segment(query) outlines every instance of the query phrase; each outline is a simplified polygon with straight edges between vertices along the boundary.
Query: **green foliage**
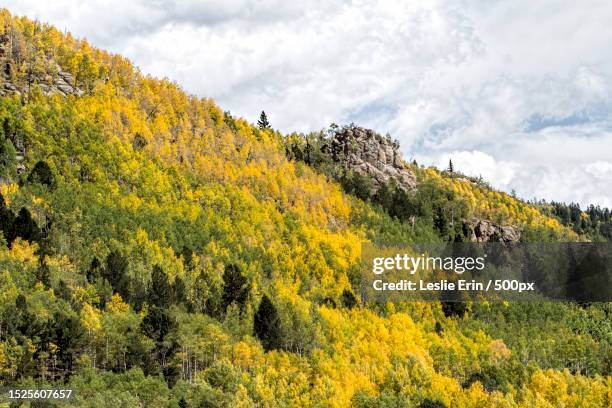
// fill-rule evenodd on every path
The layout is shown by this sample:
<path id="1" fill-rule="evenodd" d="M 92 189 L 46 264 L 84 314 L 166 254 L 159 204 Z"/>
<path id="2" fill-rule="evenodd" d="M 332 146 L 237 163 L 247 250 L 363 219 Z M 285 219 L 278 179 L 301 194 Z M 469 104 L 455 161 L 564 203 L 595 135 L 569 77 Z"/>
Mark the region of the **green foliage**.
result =
<path id="1" fill-rule="evenodd" d="M 144 334 L 150 338 L 158 342 L 162 342 L 166 336 L 169 333 L 176 328 L 176 323 L 167 311 L 156 306 L 152 306 L 142 321 L 141 328 Z"/>
<path id="2" fill-rule="evenodd" d="M 612 214 L 609 208 L 601 208 L 600 206 L 590 205 L 583 211 L 577 203 L 566 204 L 557 202 L 548 203 L 544 201 L 532 203 L 537 206 L 543 214 L 556 217 L 562 224 L 571 227 L 575 232 L 586 235 L 591 239 L 597 241 L 604 240 L 608 241 L 612 240 Z"/>
<path id="3" fill-rule="evenodd" d="M 462 318 L 468 310 L 467 303 L 464 301 L 456 300 L 454 301 L 445 301 L 441 302 L 442 310 L 445 316 L 448 317 L 456 316 Z"/>
<path id="4" fill-rule="evenodd" d="M 258 127 L 262 130 L 266 130 L 271 128 L 269 121 L 268 121 L 266 113 L 263 110 L 260 115 L 260 117 L 257 123 Z"/>
<path id="5" fill-rule="evenodd" d="M 12 211 L 7 207 L 3 196 L 0 193 L 0 229 L 3 233 L 7 241 L 12 238 L 13 230 L 12 231 L 15 217 Z"/>
<path id="6" fill-rule="evenodd" d="M 0 176 L 4 179 L 13 179 L 16 175 L 16 166 L 17 162 L 16 157 L 16 150 L 14 146 L 12 141 L 8 138 L 0 139 Z"/>
<path id="7" fill-rule="evenodd" d="M 161 308 L 166 308 L 175 302 L 174 290 L 169 281 L 167 276 L 159 265 L 155 265 L 151 274 L 151 280 L 147 292 L 147 300 L 149 304 Z"/>
<path id="8" fill-rule="evenodd" d="M 341 297 L 341 302 L 344 307 L 350 309 L 354 308 L 358 303 L 358 302 L 354 294 L 350 291 L 345 289 L 342 294 Z"/>
<path id="9" fill-rule="evenodd" d="M 132 146 L 134 150 L 141 150 L 145 148 L 145 147 L 148 143 L 146 139 L 140 134 L 138 134 L 140 133 L 136 134 L 132 143 Z"/>
<path id="10" fill-rule="evenodd" d="M 250 290 L 250 286 L 247 278 L 243 276 L 238 266 L 232 264 L 225 266 L 223 277 L 223 291 L 221 299 L 221 306 L 224 313 L 226 312 L 228 307 L 233 303 L 236 302 L 242 310 L 243 310 L 247 302 Z"/>
<path id="11" fill-rule="evenodd" d="M 40 261 L 40 262 L 35 274 L 35 277 L 37 281 L 42 283 L 45 287 L 50 287 L 50 270 L 47 264 L 44 260 L 44 259 Z"/>
<path id="12" fill-rule="evenodd" d="M 462 227 L 462 221 L 468 217 L 468 208 L 465 202 L 461 200 L 453 190 L 431 179 L 421 179 L 416 191 L 404 191 L 392 177 L 387 183 L 378 186 L 370 176 L 346 171 L 344 161 L 343 152 L 334 150 L 330 147 L 329 136 L 335 134 L 335 128 L 330 128 L 327 133 L 304 135 L 289 135 L 285 140 L 285 153 L 289 159 L 303 161 L 333 179 L 337 180 L 345 192 L 352 195 L 361 200 L 378 205 L 386 213 L 404 223 L 409 223 L 414 231 L 417 223 L 420 229 L 424 227 L 431 230 L 444 241 L 453 240 L 455 236 L 464 234 Z"/>
<path id="13" fill-rule="evenodd" d="M 445 404 L 439 401 L 433 400 L 429 398 L 424 399 L 418 406 L 418 408 L 446 408 Z"/>
<path id="14" fill-rule="evenodd" d="M 30 241 L 38 241 L 41 237 L 41 232 L 36 222 L 32 217 L 28 209 L 24 207 L 22 207 L 17 215 L 14 219 L 6 238 L 10 245 L 17 237 Z M 9 215 L 6 219 L 10 219 Z"/>
<path id="15" fill-rule="evenodd" d="M 55 178 L 51 169 L 46 162 L 41 160 L 37 162 L 34 166 L 27 179 L 28 183 L 39 183 L 45 185 L 49 187 L 54 187 L 55 183 Z"/>
<path id="16" fill-rule="evenodd" d="M 86 272 L 86 276 L 87 280 L 89 283 L 93 283 L 102 276 L 102 266 L 99 260 L 96 256 L 94 256 L 91 262 L 89 267 Z"/>
<path id="17" fill-rule="evenodd" d="M 367 201 L 372 198 L 372 192 L 374 188 L 373 181 L 369 177 L 365 176 L 355 173 L 345 173 L 340 177 L 339 181 L 343 188 L 345 192 L 349 193 L 362 200 Z"/>
<path id="18" fill-rule="evenodd" d="M 395 395 L 387 393 L 377 396 L 368 395 L 359 391 L 353 399 L 352 403 L 354 407 L 363 408 L 400 408 L 410 406 L 412 406 L 407 397 L 400 395 Z"/>
<path id="19" fill-rule="evenodd" d="M 279 316 L 276 308 L 269 298 L 264 294 L 260 303 L 254 318 L 254 324 L 253 328 L 255 336 L 261 341 L 263 348 L 268 351 L 282 348 L 282 338 L 280 317 Z"/>
<path id="20" fill-rule="evenodd" d="M 226 360 L 219 360 L 205 370 L 205 377 L 207 382 L 214 387 L 222 390 L 227 393 L 234 393 L 240 381 L 239 376 L 232 364 Z"/>
<path id="21" fill-rule="evenodd" d="M 173 83 L 141 75 L 126 59 L 93 48 L 46 25 L 1 13 L 0 37 L 14 45 L 4 56 L 13 82 L 25 93 L 0 98 L 0 225 L 7 243 L 0 243 L 0 380 L 8 385 L 72 387 L 78 391 L 73 407 L 259 406 L 410 406 L 441 401 L 448 406 L 580 406 L 607 406 L 611 348 L 610 305 L 508 304 L 473 303 L 463 311 L 449 313 L 448 306 L 432 303 L 361 305 L 354 292 L 361 285 L 360 242 L 435 242 L 466 239 L 464 221 L 477 216 L 521 226 L 525 240 L 577 239 L 559 222 L 527 204 L 489 188 L 483 181 L 449 177 L 430 169 L 413 169 L 420 180 L 416 191 L 406 192 L 392 182 L 376 189 L 372 179 L 344 171 L 342 151 L 331 151 L 326 132 L 282 137 L 268 126 L 263 130 L 218 108 L 213 101 L 188 95 Z M 56 63 L 71 74 L 84 96 L 45 96 L 36 85 L 37 74 L 53 76 Z"/>
<path id="22" fill-rule="evenodd" d="M 106 259 L 106 264 L 103 270 L 102 275 L 110 284 L 114 291 L 118 293 L 125 298 L 129 298 L 129 285 L 127 273 L 128 263 L 128 259 L 116 250 L 109 253 Z"/>

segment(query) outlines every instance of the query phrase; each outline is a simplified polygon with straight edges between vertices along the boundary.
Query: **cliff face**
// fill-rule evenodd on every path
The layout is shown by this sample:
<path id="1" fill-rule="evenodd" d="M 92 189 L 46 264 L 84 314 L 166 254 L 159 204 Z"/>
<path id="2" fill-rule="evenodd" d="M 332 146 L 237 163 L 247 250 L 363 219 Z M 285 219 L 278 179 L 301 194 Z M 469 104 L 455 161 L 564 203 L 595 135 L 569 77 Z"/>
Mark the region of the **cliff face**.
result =
<path id="1" fill-rule="evenodd" d="M 470 224 L 470 228 L 472 235 L 471 240 L 474 242 L 503 242 L 508 243 L 520 241 L 520 232 L 515 227 L 509 226 L 501 226 L 487 220 L 473 219 Z"/>
<path id="2" fill-rule="evenodd" d="M 54 60 L 42 54 L 34 52 L 25 45 L 23 38 L 16 33 L 9 33 L 0 35 L 0 96 L 15 94 L 20 95 L 28 92 L 36 84 L 47 97 L 56 94 L 63 96 L 72 95 L 82 96 L 83 91 L 76 86 L 76 82 L 72 74 L 63 70 Z"/>
<path id="3" fill-rule="evenodd" d="M 343 163 L 346 169 L 362 176 L 367 176 L 373 180 L 375 192 L 382 184 L 387 183 L 390 179 L 394 179 L 398 186 L 406 191 L 413 191 L 417 186 L 416 177 L 412 170 L 404 163 L 399 148 L 399 142 L 387 136 L 383 136 L 371 130 L 356 126 L 349 126 L 336 129 L 328 143 L 323 147 L 331 156 L 333 160 L 339 163 Z M 520 238 L 520 232 L 516 227 L 498 225 L 488 220 L 475 218 L 467 222 L 472 242 L 518 242 Z"/>
<path id="4" fill-rule="evenodd" d="M 376 189 L 391 179 L 395 179 L 399 187 L 407 191 L 414 189 L 416 185 L 416 176 L 403 162 L 399 147 L 399 143 L 388 136 L 383 137 L 372 130 L 354 126 L 338 129 L 332 137 L 330 144 L 331 153 L 334 160 L 345 163 L 347 169 L 364 176 L 372 177 Z"/>

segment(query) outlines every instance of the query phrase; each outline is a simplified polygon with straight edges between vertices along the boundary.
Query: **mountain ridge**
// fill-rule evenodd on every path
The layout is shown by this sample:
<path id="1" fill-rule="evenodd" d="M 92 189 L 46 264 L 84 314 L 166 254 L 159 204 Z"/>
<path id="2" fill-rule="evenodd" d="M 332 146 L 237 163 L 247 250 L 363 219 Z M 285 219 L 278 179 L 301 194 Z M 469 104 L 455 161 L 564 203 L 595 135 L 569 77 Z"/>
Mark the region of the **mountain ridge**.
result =
<path id="1" fill-rule="evenodd" d="M 11 68 L 12 84 L 26 91 L 0 97 L 0 194 L 0 227 L 4 241 L 0 247 L 0 378 L 3 386 L 32 387 L 68 386 L 78 391 L 69 405 L 84 407 L 251 406 L 532 406 L 536 403 L 605 406 L 610 396 L 610 352 L 609 305 L 469 303 L 455 309 L 443 308 L 440 303 L 362 304 L 355 289 L 363 276 L 359 260 L 361 241 L 441 242 L 461 236 L 461 220 L 474 215 L 521 225 L 523 239 L 577 237 L 555 219 L 507 195 L 408 163 L 417 181 L 413 194 L 385 182 L 374 193 L 364 175 L 356 176 L 318 152 L 308 164 L 292 155 L 310 145 L 316 153 L 321 134 L 283 135 L 271 129 L 261 129 L 222 110 L 212 100 L 189 95 L 169 81 L 144 76 L 123 57 L 106 53 L 51 27 L 2 11 L 0 36 L 11 33 L 25 43 L 23 61 Z M 46 94 L 32 79 L 32 68 L 52 60 L 69 73 L 82 93 Z M 23 158 L 17 162 L 17 146 L 23 145 Z"/>

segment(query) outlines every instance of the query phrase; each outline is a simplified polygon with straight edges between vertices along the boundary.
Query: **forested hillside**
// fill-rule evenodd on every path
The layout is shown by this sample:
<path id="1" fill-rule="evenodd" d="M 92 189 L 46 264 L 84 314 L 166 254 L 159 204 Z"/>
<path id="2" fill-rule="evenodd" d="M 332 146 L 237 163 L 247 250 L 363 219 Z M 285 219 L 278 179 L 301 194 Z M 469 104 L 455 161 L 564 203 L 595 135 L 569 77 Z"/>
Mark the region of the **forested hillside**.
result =
<path id="1" fill-rule="evenodd" d="M 76 398 L 64 404 L 81 407 L 348 407 L 496 407 L 500 406 L 603 407 L 612 405 L 612 305 L 604 304 L 579 305 L 558 303 L 468 303 L 449 309 L 438 303 L 363 304 L 358 292 L 362 241 L 437 242 L 466 238 L 462 220 L 486 219 L 521 230 L 522 240 L 579 240 L 585 237 L 534 206 L 457 176 L 410 165 L 419 185 L 411 192 L 390 184 L 376 191 L 360 188 L 370 181 L 342 171 L 323 154 L 317 161 L 294 155 L 318 135 L 283 135 L 263 123 L 258 127 L 221 109 L 212 100 L 191 95 L 172 82 L 145 76 L 123 57 L 104 52 L 42 23 L 15 17 L 5 10 L 0 12 L 0 59 L 3 84 L 0 99 L 0 373 L 1 384 L 13 388 L 74 388 Z"/>

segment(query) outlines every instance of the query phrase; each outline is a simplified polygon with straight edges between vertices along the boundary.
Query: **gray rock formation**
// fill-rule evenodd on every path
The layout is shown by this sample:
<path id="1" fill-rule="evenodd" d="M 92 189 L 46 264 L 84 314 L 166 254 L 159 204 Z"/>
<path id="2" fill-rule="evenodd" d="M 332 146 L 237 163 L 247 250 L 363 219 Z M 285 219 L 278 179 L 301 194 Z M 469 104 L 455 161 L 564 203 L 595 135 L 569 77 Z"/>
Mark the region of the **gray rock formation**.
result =
<path id="1" fill-rule="evenodd" d="M 334 160 L 345 163 L 347 169 L 363 176 L 370 176 L 374 182 L 376 190 L 391 179 L 395 179 L 399 187 L 407 191 L 414 189 L 416 185 L 416 176 L 403 161 L 399 148 L 399 143 L 388 136 L 383 137 L 372 130 L 354 126 L 339 128 L 332 136 L 330 143 L 331 154 Z"/>
<path id="2" fill-rule="evenodd" d="M 472 242 L 497 242 L 512 243 L 520 241 L 520 231 L 511 226 L 501 226 L 487 220 L 473 219 L 470 224 L 470 229 L 472 233 Z"/>
<path id="3" fill-rule="evenodd" d="M 82 96 L 83 91 L 76 86 L 76 82 L 73 76 L 69 72 L 63 71 L 59 65 L 51 59 L 47 59 L 39 56 L 33 57 L 32 61 L 23 61 L 20 65 L 17 61 L 26 57 L 21 56 L 22 53 L 14 43 L 16 40 L 8 34 L 0 35 L 0 96 L 13 94 L 20 95 L 28 92 L 33 87 L 37 85 L 44 95 L 50 96 L 56 94 L 63 96 L 72 95 Z M 35 68 L 28 68 L 36 65 L 35 73 L 29 73 Z"/>
<path id="4" fill-rule="evenodd" d="M 324 144 L 323 148 L 332 158 L 335 162 L 343 163 L 346 169 L 363 176 L 369 176 L 374 182 L 374 193 L 381 185 L 394 178 L 399 187 L 407 191 L 413 191 L 417 186 L 416 177 L 412 170 L 404 163 L 399 148 L 399 142 L 390 138 L 390 136 L 383 136 L 371 130 L 352 125 L 340 128 L 332 128 L 327 134 L 331 136 Z M 464 220 L 471 233 L 471 241 L 476 242 L 495 242 L 514 243 L 520 240 L 520 230 L 512 226 L 502 226 L 488 220 L 474 218 L 470 220 Z M 475 179 L 464 179 L 463 181 L 472 183 L 478 181 Z"/>

